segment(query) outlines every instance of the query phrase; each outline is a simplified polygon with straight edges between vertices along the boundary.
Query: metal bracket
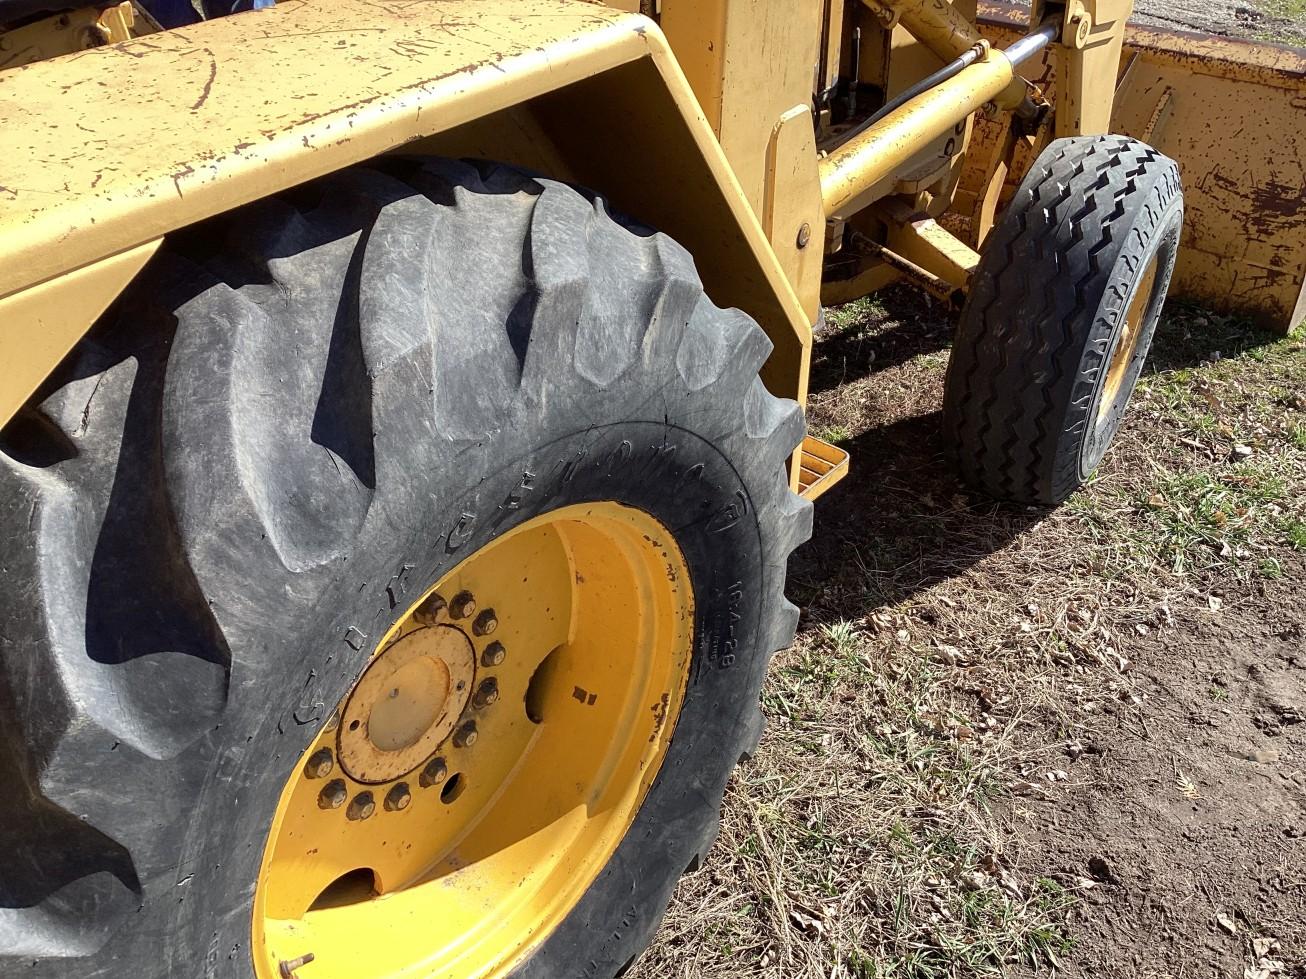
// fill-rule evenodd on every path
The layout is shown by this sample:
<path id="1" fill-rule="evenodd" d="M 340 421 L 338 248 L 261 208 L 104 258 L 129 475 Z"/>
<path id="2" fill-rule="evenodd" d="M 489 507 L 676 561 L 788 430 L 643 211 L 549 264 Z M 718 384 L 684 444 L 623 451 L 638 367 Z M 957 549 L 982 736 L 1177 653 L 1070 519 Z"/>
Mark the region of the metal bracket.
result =
<path id="1" fill-rule="evenodd" d="M 132 2 L 126 0 L 102 11 L 96 21 L 95 30 L 105 44 L 116 43 L 128 40 L 132 37 L 132 29 L 135 24 L 135 10 Z"/>

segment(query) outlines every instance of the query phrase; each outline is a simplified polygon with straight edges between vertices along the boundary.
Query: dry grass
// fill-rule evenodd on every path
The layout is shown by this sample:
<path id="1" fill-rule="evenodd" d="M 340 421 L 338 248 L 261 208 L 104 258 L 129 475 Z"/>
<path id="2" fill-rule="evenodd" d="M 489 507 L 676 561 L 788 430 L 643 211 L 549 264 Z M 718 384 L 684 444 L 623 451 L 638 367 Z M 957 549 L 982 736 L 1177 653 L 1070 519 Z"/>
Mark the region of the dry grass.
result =
<path id="1" fill-rule="evenodd" d="M 937 413 L 951 323 L 941 309 L 904 290 L 833 312 L 814 364 L 813 430 L 852 449 L 856 475 L 819 505 L 816 536 L 791 567 L 791 592 L 806 611 L 796 646 L 776 657 L 763 697 L 770 728 L 756 758 L 742 768 L 728 792 L 721 836 L 704 870 L 684 880 L 657 943 L 632 971 L 637 979 L 959 977 L 992 974 L 1012 965 L 1045 968 L 1067 947 L 1083 877 L 1041 877 L 1016 860 L 1009 842 L 1028 802 L 1055 789 L 1069 758 L 1093 749 L 1092 730 L 1107 715 L 1124 724 L 1141 717 L 1124 649 L 1186 616 L 1238 601 L 1301 557 L 1306 513 L 1306 353 L 1301 340 L 1277 341 L 1238 322 L 1183 308 L 1169 314 L 1155 360 L 1118 449 L 1090 489 L 1056 512 L 1006 507 L 963 495 L 941 458 Z"/>

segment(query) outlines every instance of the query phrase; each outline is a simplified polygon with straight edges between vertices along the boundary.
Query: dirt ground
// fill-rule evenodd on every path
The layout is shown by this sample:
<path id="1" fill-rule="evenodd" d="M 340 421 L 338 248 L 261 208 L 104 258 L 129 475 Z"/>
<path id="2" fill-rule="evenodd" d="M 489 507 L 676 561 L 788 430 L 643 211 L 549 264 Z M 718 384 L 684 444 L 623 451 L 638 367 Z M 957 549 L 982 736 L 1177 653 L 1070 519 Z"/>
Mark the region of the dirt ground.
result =
<path id="1" fill-rule="evenodd" d="M 1306 336 L 1284 339 L 1180 303 L 1169 305 L 1126 427 L 1102 471 L 1085 491 L 1054 512 L 996 505 L 963 493 L 943 460 L 938 411 L 953 319 L 940 305 L 902 288 L 834 311 L 816 345 L 810 418 L 814 433 L 852 451 L 855 474 L 818 504 L 814 538 L 791 563 L 791 594 L 804 610 L 797 643 L 776 657 L 763 697 L 769 732 L 727 793 L 721 837 L 703 870 L 683 882 L 657 941 L 631 972 L 635 979 L 925 979 L 995 975 L 1138 979 L 1306 979 L 1306 470 Z M 1139 20 L 1260 39 L 1306 43 L 1306 1 L 1139 0 Z"/>
<path id="2" fill-rule="evenodd" d="M 1306 452 L 1306 341 L 1265 335 L 1237 321 L 1177 305 L 1166 314 L 1153 360 L 1117 449 L 1091 487 L 1055 512 L 1000 506 L 963 494 L 942 458 L 938 410 L 951 318 L 906 289 L 832 312 L 816 351 L 811 418 L 815 432 L 852 450 L 857 473 L 818 505 L 815 536 L 791 565 L 791 591 L 805 611 L 797 644 L 777 657 L 764 697 L 769 733 L 728 793 L 723 833 L 706 868 L 684 882 L 656 945 L 633 970 L 638 979 L 741 977 L 836 979 L 1035 974 L 1152 979 L 1306 977 Z"/>
<path id="3" fill-rule="evenodd" d="M 1306 0 L 1135 0 L 1135 21 L 1150 26 L 1299 45 L 1306 45 Z"/>

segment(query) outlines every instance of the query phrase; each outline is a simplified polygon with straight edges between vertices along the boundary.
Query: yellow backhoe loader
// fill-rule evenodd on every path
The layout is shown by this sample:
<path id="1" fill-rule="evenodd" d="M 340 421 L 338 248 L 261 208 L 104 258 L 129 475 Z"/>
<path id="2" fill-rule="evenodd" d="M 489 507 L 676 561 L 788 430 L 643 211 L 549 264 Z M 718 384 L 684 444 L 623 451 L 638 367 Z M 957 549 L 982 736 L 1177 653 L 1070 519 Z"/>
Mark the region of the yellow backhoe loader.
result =
<path id="1" fill-rule="evenodd" d="M 676 882 L 712 845 L 726 780 L 762 734 L 758 694 L 771 652 L 792 642 L 798 611 L 784 599 L 786 559 L 810 533 L 811 503 L 850 471 L 844 452 L 803 435 L 809 361 L 820 310 L 906 279 L 958 308 L 945 400 L 945 435 L 961 476 L 975 491 L 1038 506 L 1065 500 L 1097 467 L 1121 421 L 1170 290 L 1286 330 L 1302 317 L 1306 259 L 1306 54 L 1287 48 L 1127 28 L 1131 0 L 1034 0 L 1032 8 L 963 0 L 150 0 L 110 4 L 0 0 L 0 971 L 5 976 L 242 979 L 609 979 L 648 944 Z"/>

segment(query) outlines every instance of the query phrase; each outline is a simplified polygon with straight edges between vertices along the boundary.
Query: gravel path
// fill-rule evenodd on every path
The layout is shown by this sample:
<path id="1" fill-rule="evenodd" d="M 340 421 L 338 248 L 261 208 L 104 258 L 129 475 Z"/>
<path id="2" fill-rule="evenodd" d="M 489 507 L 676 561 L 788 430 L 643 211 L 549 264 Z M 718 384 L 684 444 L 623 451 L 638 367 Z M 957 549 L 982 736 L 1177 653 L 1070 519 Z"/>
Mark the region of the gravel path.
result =
<path id="1" fill-rule="evenodd" d="M 1306 26 L 1301 19 L 1284 15 L 1286 4 L 1270 2 L 1235 2 L 1231 0 L 1139 0 L 1136 4 L 1136 21 L 1157 26 L 1234 36 L 1268 39 L 1306 44 Z"/>
<path id="2" fill-rule="evenodd" d="M 1163 28 L 1279 42 L 1306 46 L 1306 0 L 1135 0 L 1135 22 Z"/>

